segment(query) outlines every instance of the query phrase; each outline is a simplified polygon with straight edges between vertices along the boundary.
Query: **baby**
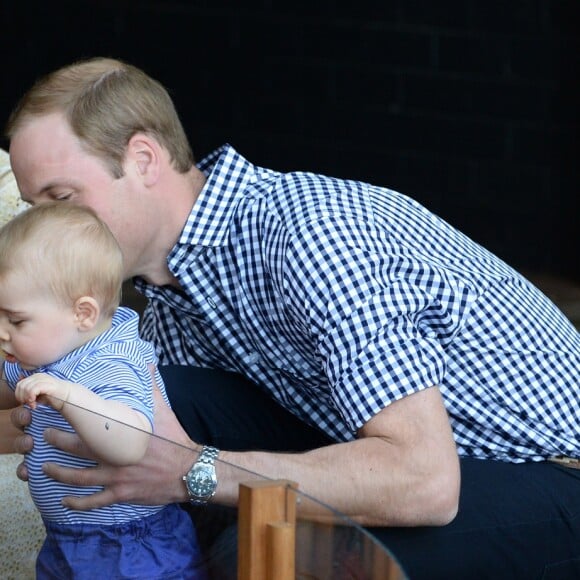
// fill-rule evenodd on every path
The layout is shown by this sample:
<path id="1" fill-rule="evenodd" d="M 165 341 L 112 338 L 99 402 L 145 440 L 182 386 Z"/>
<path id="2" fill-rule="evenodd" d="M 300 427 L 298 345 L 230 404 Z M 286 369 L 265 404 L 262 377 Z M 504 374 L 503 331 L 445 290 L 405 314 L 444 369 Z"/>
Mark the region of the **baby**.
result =
<path id="1" fill-rule="evenodd" d="M 0 229 L 0 347 L 5 359 L 0 386 L 0 408 L 10 408 L 26 402 L 33 410 L 33 419 L 28 431 L 34 439 L 34 450 L 26 457 L 31 495 L 48 531 L 36 563 L 37 578 L 205 578 L 196 537 L 189 515 L 177 505 L 153 506 L 118 504 L 88 511 L 73 511 L 62 504 L 65 496 L 95 493 L 95 488 L 72 489 L 43 475 L 42 464 L 50 460 L 71 466 L 97 465 L 94 461 L 78 459 L 49 446 L 43 441 L 43 431 L 49 427 L 77 432 L 97 459 L 119 466 L 138 462 L 145 453 L 153 428 L 153 378 L 168 403 L 152 346 L 138 338 L 138 315 L 130 309 L 119 306 L 123 273 L 122 254 L 111 232 L 91 210 L 62 202 L 49 202 L 24 211 Z"/>

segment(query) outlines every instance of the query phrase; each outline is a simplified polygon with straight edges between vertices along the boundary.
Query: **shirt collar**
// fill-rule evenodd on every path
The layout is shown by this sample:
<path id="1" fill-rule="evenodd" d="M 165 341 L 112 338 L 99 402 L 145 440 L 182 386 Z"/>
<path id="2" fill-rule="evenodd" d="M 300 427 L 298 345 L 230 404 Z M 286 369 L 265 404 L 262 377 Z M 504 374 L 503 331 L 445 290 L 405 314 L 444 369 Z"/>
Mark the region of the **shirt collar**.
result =
<path id="1" fill-rule="evenodd" d="M 182 232 L 178 243 L 172 253 L 181 245 L 211 247 L 220 245 L 227 235 L 231 218 L 234 213 L 239 202 L 244 196 L 247 185 L 255 179 L 255 167 L 243 157 L 229 144 L 225 144 L 207 156 L 198 164 L 198 168 L 206 175 L 207 181 L 199 195 Z"/>
<path id="2" fill-rule="evenodd" d="M 167 258 L 168 269 L 180 280 L 180 270 L 188 267 L 210 247 L 219 247 L 226 240 L 232 218 L 240 201 L 247 195 L 248 185 L 258 180 L 258 174 L 268 173 L 265 169 L 256 167 L 239 154 L 232 146 L 226 143 L 208 155 L 197 164 L 198 169 L 206 175 L 206 182 L 194 205 L 178 241 L 172 249 Z M 149 298 L 156 298 L 160 291 L 157 287 L 150 285 L 139 277 L 134 277 L 133 282 L 137 290 Z M 168 286 L 163 293 L 167 298 L 173 292 Z"/>
<path id="3" fill-rule="evenodd" d="M 103 346 L 113 342 L 135 340 L 139 339 L 139 318 L 137 313 L 126 307 L 119 307 L 113 316 L 112 320 L 111 327 L 88 342 L 78 348 L 67 354 L 57 361 L 33 371 L 38 372 L 50 371 L 54 374 L 60 374 L 65 377 L 69 375 L 80 361 L 99 350 Z"/>

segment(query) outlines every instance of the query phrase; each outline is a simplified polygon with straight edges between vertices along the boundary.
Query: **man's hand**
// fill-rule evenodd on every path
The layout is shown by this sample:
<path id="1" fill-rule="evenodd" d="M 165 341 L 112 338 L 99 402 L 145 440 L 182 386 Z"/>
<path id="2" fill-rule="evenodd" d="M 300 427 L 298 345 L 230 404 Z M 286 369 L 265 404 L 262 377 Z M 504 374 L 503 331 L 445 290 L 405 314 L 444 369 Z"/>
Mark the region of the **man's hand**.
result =
<path id="1" fill-rule="evenodd" d="M 16 407 L 11 413 L 11 422 L 16 428 L 22 431 L 31 423 L 32 417 L 30 410 L 24 407 Z M 14 450 L 16 453 L 25 454 L 30 452 L 33 447 L 33 440 L 32 436 L 23 433 L 23 434 L 15 438 L 14 445 Z M 17 468 L 16 474 L 18 478 L 24 481 L 28 481 L 28 473 L 24 462 L 21 462 Z"/>
<path id="2" fill-rule="evenodd" d="M 102 486 L 103 490 L 90 496 L 65 498 L 63 502 L 65 506 L 77 510 L 87 510 L 101 507 L 115 503 L 130 503 L 152 505 L 159 505 L 183 501 L 188 497 L 181 476 L 191 467 L 198 453 L 197 446 L 188 438 L 171 409 L 166 405 L 158 388 L 154 387 L 155 410 L 154 419 L 156 436 L 152 436 L 145 456 L 142 461 L 135 465 L 119 467 L 102 463 L 92 468 L 71 468 L 52 463 L 44 464 L 43 469 L 47 476 L 60 482 L 74 486 Z M 77 456 L 92 459 L 91 454 L 77 435 L 54 429 L 46 429 L 45 440 L 50 444 L 62 450 Z"/>

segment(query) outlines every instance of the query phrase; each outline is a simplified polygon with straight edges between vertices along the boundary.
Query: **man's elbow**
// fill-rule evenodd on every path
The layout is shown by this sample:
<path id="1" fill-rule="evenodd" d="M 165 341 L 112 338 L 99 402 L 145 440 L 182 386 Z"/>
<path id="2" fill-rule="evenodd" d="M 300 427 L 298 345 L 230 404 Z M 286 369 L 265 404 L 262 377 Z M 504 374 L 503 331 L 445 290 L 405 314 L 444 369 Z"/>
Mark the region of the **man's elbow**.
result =
<path id="1" fill-rule="evenodd" d="M 452 522 L 457 515 L 459 507 L 459 497 L 457 493 L 456 497 L 446 493 L 439 501 L 435 503 L 431 515 L 432 520 L 431 525 L 436 526 L 444 526 Z"/>
<path id="2" fill-rule="evenodd" d="M 460 490 L 460 478 L 459 461 L 454 461 L 445 465 L 441 464 L 431 469 L 428 475 L 424 473 L 416 479 L 414 493 L 415 501 L 409 501 L 409 511 L 404 517 L 407 526 L 444 526 L 452 522 L 458 513 Z"/>
<path id="3" fill-rule="evenodd" d="M 444 526 L 452 522 L 458 513 L 460 484 L 459 471 L 452 470 L 448 472 L 433 472 L 417 481 L 404 502 L 394 508 L 392 496 L 389 502 L 380 501 L 370 509 L 366 515 L 354 518 L 363 525 L 376 526 L 400 526 L 405 527 Z M 389 496 L 385 492 L 385 497 Z"/>
<path id="4" fill-rule="evenodd" d="M 432 483 L 425 499 L 425 505 L 428 516 L 426 517 L 431 521 L 426 525 L 439 526 L 443 526 L 452 522 L 458 513 L 460 492 L 460 480 L 459 465 L 457 469 L 453 469 L 440 473 L 432 479 Z"/>

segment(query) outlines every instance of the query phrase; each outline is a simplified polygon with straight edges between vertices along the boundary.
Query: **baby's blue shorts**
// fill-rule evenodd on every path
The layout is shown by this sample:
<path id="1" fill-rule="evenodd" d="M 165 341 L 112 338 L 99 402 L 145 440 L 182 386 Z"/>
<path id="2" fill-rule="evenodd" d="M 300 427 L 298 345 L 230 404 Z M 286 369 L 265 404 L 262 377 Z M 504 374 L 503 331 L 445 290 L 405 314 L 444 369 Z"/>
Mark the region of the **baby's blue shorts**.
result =
<path id="1" fill-rule="evenodd" d="M 71 579 L 88 580 L 116 579 L 179 580 L 185 579 L 205 580 L 206 576 L 194 527 L 188 514 L 177 505 L 169 505 L 151 516 L 117 525 L 106 526 L 86 524 L 61 524 L 45 521 L 47 536 L 38 556 L 36 567 L 37 580 Z"/>

